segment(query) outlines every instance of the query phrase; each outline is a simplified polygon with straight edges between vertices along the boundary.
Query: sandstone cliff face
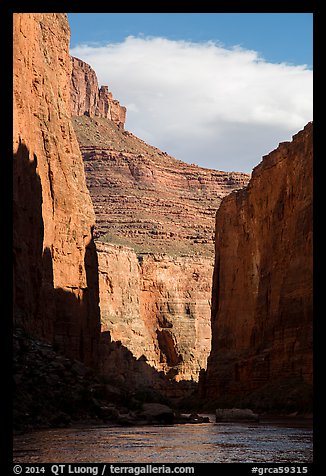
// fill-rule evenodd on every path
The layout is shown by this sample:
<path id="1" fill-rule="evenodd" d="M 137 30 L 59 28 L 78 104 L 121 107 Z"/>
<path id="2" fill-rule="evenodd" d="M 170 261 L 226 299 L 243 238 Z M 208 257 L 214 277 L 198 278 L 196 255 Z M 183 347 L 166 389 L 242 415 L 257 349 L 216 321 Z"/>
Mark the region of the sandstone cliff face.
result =
<path id="1" fill-rule="evenodd" d="M 13 201 L 14 213 L 14 298 L 15 322 L 29 333 L 52 341 L 68 355 L 93 365 L 96 360 L 99 333 L 98 284 L 95 247 L 92 238 L 92 229 L 95 219 L 92 203 L 86 185 L 82 159 L 71 122 L 70 107 L 70 92 L 71 62 L 69 54 L 69 28 L 66 15 L 53 13 L 37 14 L 14 14 L 14 141 L 13 145 L 14 193 Z"/>
<path id="2" fill-rule="evenodd" d="M 212 309 L 212 349 L 202 390 L 208 400 L 219 399 L 230 403 L 234 397 L 241 397 L 252 392 L 260 393 L 262 400 L 290 407 L 292 402 L 299 401 L 303 386 L 310 385 L 312 380 L 312 140 L 313 128 L 310 122 L 303 130 L 293 137 L 293 141 L 282 143 L 261 162 L 254 170 L 248 187 L 224 198 L 216 216 L 216 253 L 213 288 Z"/>
<path id="3" fill-rule="evenodd" d="M 213 240 L 215 211 L 224 195 L 248 183 L 249 175 L 234 172 L 228 173 L 205 169 L 179 161 L 117 126 L 112 105 L 111 116 L 97 111 L 98 86 L 95 73 L 88 65 L 73 58 L 72 100 L 73 122 L 84 159 L 86 177 L 96 213 L 96 237 L 110 246 L 98 243 L 101 319 L 103 334 L 109 331 L 106 341 L 119 342 L 136 359 L 144 358 L 143 372 L 148 365 L 176 380 L 198 380 L 200 369 L 205 368 L 210 346 L 210 315 L 211 281 L 214 249 Z M 121 348 L 107 345 L 103 335 L 103 373 L 111 373 L 114 366 L 132 374 L 126 362 L 134 363 Z"/>
<path id="4" fill-rule="evenodd" d="M 71 93 L 71 111 L 73 116 L 81 116 L 85 115 L 91 117 L 99 116 L 111 120 L 117 125 L 123 129 L 126 116 L 126 107 L 120 106 L 119 101 L 113 99 L 112 93 L 108 91 L 108 86 L 103 86 L 99 89 L 96 75 L 93 69 L 87 64 L 77 58 L 72 57 Z"/>
<path id="5" fill-rule="evenodd" d="M 213 257 L 214 245 L 214 216 L 223 196 L 246 183 L 249 177 L 244 174 L 226 173 L 203 169 L 176 161 L 156 151 L 148 153 L 113 150 L 106 147 L 80 146 L 84 159 L 87 182 L 93 201 L 97 219 L 96 236 L 105 241 L 135 247 L 138 251 L 165 252 L 171 254 L 199 254 Z"/>
<path id="6" fill-rule="evenodd" d="M 94 127 L 94 144 L 98 144 L 97 130 L 101 139 L 111 141 L 111 145 L 93 145 L 81 146 L 88 186 L 93 200 L 97 219 L 96 236 L 104 242 L 127 246 L 133 249 L 131 263 L 134 273 L 130 276 L 111 254 L 115 265 L 106 264 L 111 274 L 110 281 L 102 281 L 103 250 L 99 255 L 102 324 L 111 322 L 109 328 L 113 340 L 120 341 L 137 357 L 140 348 L 150 365 L 178 380 L 198 379 L 200 369 L 205 368 L 210 346 L 210 309 L 213 257 L 213 233 L 215 212 L 223 196 L 233 189 L 240 187 L 249 180 L 246 174 L 216 172 L 185 164 L 144 143 L 129 133 L 121 134 L 115 126 L 104 119 L 92 121 L 87 118 L 74 118 L 75 128 L 82 145 L 84 138 L 90 141 Z M 107 309 L 103 296 L 111 297 L 111 285 L 121 293 L 122 309 L 114 320 L 107 318 Z M 130 335 L 130 319 L 140 328 Z M 141 266 L 138 261 L 135 252 L 142 257 Z M 196 273 L 196 267 L 200 267 L 200 279 Z M 133 295 L 131 301 L 125 298 Z M 87 133 L 83 128 L 87 123 Z M 122 272 L 122 282 L 118 277 Z M 114 306 L 118 309 L 119 301 Z M 120 258 L 125 255 L 121 251 Z"/>
<path id="7" fill-rule="evenodd" d="M 214 257 L 214 246 L 213 241 L 215 214 L 222 198 L 233 190 L 241 188 L 249 182 L 249 175 L 244 173 L 215 171 L 184 163 L 149 145 L 129 132 L 117 127 L 119 114 L 110 102 L 111 114 L 98 112 L 98 83 L 95 73 L 90 66 L 78 59 L 73 58 L 73 66 L 71 92 L 73 122 L 84 160 L 87 183 L 94 205 L 96 216 L 96 236 L 105 241 L 132 247 L 141 252 L 191 254 L 199 254 Z"/>
<path id="8" fill-rule="evenodd" d="M 112 341 L 119 342 L 131 352 L 136 359 L 143 359 L 158 371 L 162 371 L 174 380 L 198 380 L 200 370 L 206 367 L 206 362 L 210 349 L 210 294 L 213 265 L 210 259 L 189 257 L 171 257 L 167 255 L 156 255 L 148 254 L 138 255 L 130 248 L 97 242 L 99 266 L 99 282 L 102 332 L 109 331 Z M 103 373 L 110 369 L 103 366 Z"/>

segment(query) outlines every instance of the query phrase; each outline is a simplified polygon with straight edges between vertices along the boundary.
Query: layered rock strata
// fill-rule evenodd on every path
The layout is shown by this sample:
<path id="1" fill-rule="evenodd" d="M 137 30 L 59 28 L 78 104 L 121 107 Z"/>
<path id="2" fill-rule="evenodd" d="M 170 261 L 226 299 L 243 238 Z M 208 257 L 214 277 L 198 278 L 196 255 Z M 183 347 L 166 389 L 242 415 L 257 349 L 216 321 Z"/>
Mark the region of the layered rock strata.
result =
<path id="1" fill-rule="evenodd" d="M 228 173 L 205 169 L 179 161 L 118 127 L 115 121 L 96 112 L 98 88 L 95 72 L 86 64 L 73 58 L 73 75 L 71 96 L 72 108 L 76 115 L 73 119 L 74 126 L 83 155 L 87 182 L 93 200 L 96 216 L 96 238 L 111 245 L 97 244 L 99 264 L 101 321 L 103 333 L 110 332 L 103 371 L 108 373 L 115 364 L 113 354 L 108 358 L 108 348 L 112 351 L 114 342 L 120 342 L 136 359 L 144 358 L 148 365 L 176 380 L 198 380 L 199 371 L 206 366 L 206 361 L 210 348 L 210 314 L 211 282 L 214 246 L 214 221 L 216 209 L 225 195 L 247 184 L 249 175 L 233 172 Z M 128 368 L 119 356 L 119 367 L 125 377 Z"/>
<path id="2" fill-rule="evenodd" d="M 176 380 L 198 380 L 200 370 L 206 367 L 206 362 L 210 349 L 210 312 L 211 308 L 210 297 L 213 264 L 210 259 L 190 257 L 173 257 L 166 255 L 143 254 L 137 256 L 133 249 L 120 246 L 97 242 L 101 317 L 102 331 L 109 332 L 112 340 L 120 343 L 128 349 L 136 359 L 143 359 L 150 366 Z M 103 373 L 111 370 L 106 363 L 103 367 Z"/>
<path id="3" fill-rule="evenodd" d="M 145 143 L 127 131 L 120 131 L 113 122 L 102 118 L 74 117 L 73 122 L 83 155 L 87 182 L 92 198 L 97 219 L 96 236 L 102 240 L 135 248 L 139 252 L 145 251 L 156 253 L 163 251 L 170 254 L 204 255 L 213 257 L 214 247 L 214 226 L 215 214 L 222 198 L 233 190 L 241 188 L 248 183 L 249 178 L 247 174 L 232 172 L 228 173 L 211 170 L 184 163 Z"/>
<path id="4" fill-rule="evenodd" d="M 233 400 L 244 401 L 245 396 L 252 395 L 251 402 L 261 408 L 295 408 L 311 405 L 309 390 L 312 380 L 312 156 L 313 127 L 311 122 L 294 137 L 292 142 L 281 143 L 278 148 L 265 157 L 253 171 L 252 177 L 247 188 L 233 193 L 223 199 L 216 216 L 216 252 L 212 300 L 212 349 L 208 362 L 206 377 L 201 380 L 203 395 L 207 401 L 222 401 L 229 405 Z"/>
<path id="5" fill-rule="evenodd" d="M 13 114 L 14 124 L 13 147 L 13 158 L 14 280 L 14 311 L 15 323 L 32 335 L 49 340 L 69 356 L 81 360 L 90 365 L 96 365 L 100 327 L 98 301 L 97 259 L 92 234 L 95 218 L 92 203 L 86 184 L 82 158 L 71 122 L 70 99 L 70 82 L 72 67 L 69 52 L 69 28 L 66 14 L 53 13 L 37 14 L 14 14 L 13 32 L 14 42 L 14 95 Z"/>
<path id="6" fill-rule="evenodd" d="M 114 118 L 98 113 L 98 82 L 95 73 L 90 66 L 74 57 L 71 87 L 71 101 L 74 127 L 83 156 L 88 187 L 93 201 L 96 215 L 96 237 L 108 242 L 132 247 L 141 252 L 145 252 L 194 255 L 199 254 L 214 257 L 214 224 L 216 211 L 223 197 L 232 191 L 243 187 L 248 183 L 249 175 L 237 172 L 225 172 L 207 169 L 185 163 L 174 158 L 154 147 L 149 145 L 129 132 L 121 129 Z"/>
<path id="7" fill-rule="evenodd" d="M 108 86 L 98 86 L 98 81 L 94 70 L 87 64 L 77 58 L 72 57 L 71 94 L 71 109 L 72 115 L 77 116 L 102 117 L 113 121 L 119 127 L 123 129 L 126 117 L 126 108 L 120 105 L 119 101 L 113 99 L 112 93 L 108 91 Z"/>

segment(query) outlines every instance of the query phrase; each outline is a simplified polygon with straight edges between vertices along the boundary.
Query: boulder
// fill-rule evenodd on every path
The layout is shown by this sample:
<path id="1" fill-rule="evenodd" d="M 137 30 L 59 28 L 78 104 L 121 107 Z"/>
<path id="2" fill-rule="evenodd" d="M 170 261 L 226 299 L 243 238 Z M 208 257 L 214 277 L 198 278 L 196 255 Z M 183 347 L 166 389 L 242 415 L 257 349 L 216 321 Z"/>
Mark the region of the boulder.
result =
<path id="1" fill-rule="evenodd" d="M 254 413 L 251 409 L 240 409 L 234 408 L 232 409 L 216 409 L 216 422 L 242 422 L 255 421 L 255 422 L 259 421 L 259 415 Z"/>
<path id="2" fill-rule="evenodd" d="M 171 408 L 166 405 L 161 404 L 157 403 L 145 403 L 139 416 L 144 419 L 151 423 L 168 423 L 170 424 L 174 422 L 174 414 Z"/>
<path id="3" fill-rule="evenodd" d="M 210 422 L 209 417 L 205 417 L 201 416 L 196 413 L 191 413 L 189 417 L 189 422 L 192 423 L 206 423 Z"/>
<path id="4" fill-rule="evenodd" d="M 210 422 L 209 417 L 205 417 L 197 414 L 198 413 L 193 413 L 189 415 L 179 414 L 175 415 L 175 418 L 174 423 L 180 424 L 189 423 L 193 424 L 202 423 L 208 423 Z"/>

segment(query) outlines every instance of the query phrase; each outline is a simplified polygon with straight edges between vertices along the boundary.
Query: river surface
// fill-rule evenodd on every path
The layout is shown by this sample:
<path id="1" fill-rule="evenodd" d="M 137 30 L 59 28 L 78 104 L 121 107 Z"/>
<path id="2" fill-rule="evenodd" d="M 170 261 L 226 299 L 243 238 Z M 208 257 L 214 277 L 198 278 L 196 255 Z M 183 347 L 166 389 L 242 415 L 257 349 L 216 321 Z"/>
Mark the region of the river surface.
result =
<path id="1" fill-rule="evenodd" d="M 36 431 L 15 436 L 14 441 L 14 463 L 88 463 L 200 463 L 221 463 L 236 462 L 261 463 L 283 462 L 294 463 L 298 462 L 309 463 L 313 462 L 312 451 L 312 426 L 305 421 L 299 422 L 287 421 L 233 424 L 214 423 L 214 416 L 210 415 L 211 423 L 132 427 L 95 426 L 81 428 L 55 429 Z"/>

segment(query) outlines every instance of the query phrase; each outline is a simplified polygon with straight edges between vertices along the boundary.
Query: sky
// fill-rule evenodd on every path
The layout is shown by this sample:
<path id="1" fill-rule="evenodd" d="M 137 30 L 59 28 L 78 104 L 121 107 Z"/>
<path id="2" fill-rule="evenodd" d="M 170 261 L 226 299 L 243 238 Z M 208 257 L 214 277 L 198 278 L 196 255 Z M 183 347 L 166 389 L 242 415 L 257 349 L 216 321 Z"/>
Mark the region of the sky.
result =
<path id="1" fill-rule="evenodd" d="M 313 118 L 312 99 L 312 51 L 313 21 L 312 14 L 296 13 L 120 13 L 74 13 L 68 15 L 71 31 L 71 54 L 90 64 L 97 74 L 100 85 L 108 85 L 115 99 L 127 108 L 126 129 L 142 139 L 181 160 L 217 170 L 250 172 L 261 160 L 262 156 L 276 148 L 280 142 L 287 141 Z"/>

